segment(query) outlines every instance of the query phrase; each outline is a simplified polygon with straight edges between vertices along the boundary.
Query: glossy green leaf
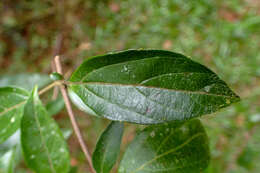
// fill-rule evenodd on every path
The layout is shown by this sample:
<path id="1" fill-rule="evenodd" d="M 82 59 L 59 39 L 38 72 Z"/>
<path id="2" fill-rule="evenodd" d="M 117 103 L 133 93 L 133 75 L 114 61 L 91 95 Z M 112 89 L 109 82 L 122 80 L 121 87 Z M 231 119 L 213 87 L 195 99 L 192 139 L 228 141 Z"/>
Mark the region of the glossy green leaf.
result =
<path id="1" fill-rule="evenodd" d="M 126 151 L 120 164 L 119 173 L 174 173 L 200 173 L 208 166 L 210 157 L 208 139 L 204 129 L 202 125 L 199 120 L 193 119 L 182 124 L 178 123 L 174 123 L 158 126 L 150 126 L 146 128 L 137 135 L 133 141 L 129 146 Z"/>
<path id="2" fill-rule="evenodd" d="M 97 172 L 98 173 L 109 173 L 116 161 L 120 151 L 120 146 L 124 128 L 124 124 L 119 122 L 111 122 L 111 123 L 102 134 L 96 146 L 96 148 L 93 154 L 92 158 L 94 167 Z"/>
<path id="3" fill-rule="evenodd" d="M 63 80 L 63 76 L 60 74 L 56 72 L 54 72 L 50 74 L 50 78 L 54 81 L 59 80 Z"/>
<path id="4" fill-rule="evenodd" d="M 0 144 L 4 141 L 9 137 L 20 127 L 20 123 L 23 113 L 23 107 L 28 97 L 28 92 L 22 89 L 10 87 L 3 87 L 1 88 L 0 89 Z"/>
<path id="5" fill-rule="evenodd" d="M 9 74 L 1 75 L 0 78 L 0 86 L 14 86 L 23 88 L 28 90 L 32 90 L 35 85 L 38 85 L 40 89 L 51 82 L 51 80 L 49 76 L 44 74 L 30 73 L 23 73 L 21 74 Z"/>
<path id="6" fill-rule="evenodd" d="M 171 52 L 158 50 L 130 50 L 127 51 L 90 58 L 85 61 L 72 75 L 70 81 L 70 96 L 75 105 L 90 114 L 114 120 L 124 121 L 143 124 L 154 124 L 178 120 L 185 120 L 203 115 L 212 113 L 235 102 L 239 101 L 239 97 L 233 92 L 229 88 L 216 74 L 204 66 L 189 59 L 182 55 Z"/>
<path id="7" fill-rule="evenodd" d="M 58 126 L 45 109 L 42 104 L 38 97 L 37 90 L 38 89 L 34 89 L 24 108 L 24 115 L 21 122 L 21 140 L 24 157 L 29 167 L 38 173 L 67 173 L 70 169 L 70 162 L 68 149 L 66 143 Z"/>

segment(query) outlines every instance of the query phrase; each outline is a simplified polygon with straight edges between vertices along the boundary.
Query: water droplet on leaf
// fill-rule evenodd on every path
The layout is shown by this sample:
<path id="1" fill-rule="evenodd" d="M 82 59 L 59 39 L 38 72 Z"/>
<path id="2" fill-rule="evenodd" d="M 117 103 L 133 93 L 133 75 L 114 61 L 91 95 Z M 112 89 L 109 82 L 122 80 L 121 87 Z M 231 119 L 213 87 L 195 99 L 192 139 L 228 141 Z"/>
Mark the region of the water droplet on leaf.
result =
<path id="1" fill-rule="evenodd" d="M 16 122 L 15 121 L 15 117 L 12 117 L 10 121 L 12 123 Z"/>

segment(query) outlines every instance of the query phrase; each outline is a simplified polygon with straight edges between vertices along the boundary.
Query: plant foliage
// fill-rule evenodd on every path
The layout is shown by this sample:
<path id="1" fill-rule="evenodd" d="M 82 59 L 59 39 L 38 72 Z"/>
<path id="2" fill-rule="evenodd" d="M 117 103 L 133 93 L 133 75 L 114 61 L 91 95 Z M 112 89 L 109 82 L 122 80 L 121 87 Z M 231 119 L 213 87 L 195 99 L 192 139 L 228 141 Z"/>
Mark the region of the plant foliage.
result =
<path id="1" fill-rule="evenodd" d="M 209 152 L 208 139 L 205 131 L 202 125 L 199 120 L 195 119 L 182 123 L 172 123 L 163 125 L 151 126 L 146 128 L 138 134 L 134 140 L 127 149 L 121 162 L 119 170 L 120 173 L 127 173 L 131 172 L 140 173 L 159 172 L 190 173 L 199 173 L 206 168 L 209 162 L 210 155 Z"/>
<path id="2" fill-rule="evenodd" d="M 204 66 L 189 59 L 182 55 L 171 52 L 158 50 L 131 50 L 128 51 L 89 58 L 74 72 L 70 80 L 72 83 L 70 86 L 70 95 L 76 106 L 89 113 L 100 117 L 104 117 L 112 120 L 123 121 L 141 124 L 155 124 L 178 120 L 186 120 L 203 115 L 212 113 L 239 100 L 239 97 L 233 92 L 229 88 L 216 74 Z"/>
<path id="3" fill-rule="evenodd" d="M 37 80 L 29 75 L 5 76 L 0 80 L 0 134 L 0 149 L 14 135 L 18 134 L 13 146 L 8 147 L 4 151 L 0 151 L 0 172 L 13 172 L 16 164 L 17 149 L 21 148 L 27 166 L 37 173 L 60 173 L 77 172 L 77 168 L 70 166 L 70 157 L 67 145 L 65 140 L 71 133 L 70 129 L 60 129 L 52 117 L 64 108 L 64 100 L 60 97 L 47 103 L 45 107 L 38 95 L 47 91 L 53 84 L 64 85 L 68 88 L 71 100 L 80 109 L 95 116 L 113 120 L 99 138 L 92 158 L 94 167 L 97 173 L 109 173 L 115 165 L 120 152 L 120 147 L 124 129 L 124 123 L 133 123 L 137 125 L 148 125 L 140 131 L 128 147 L 120 163 L 118 173 L 142 173 L 157 172 L 164 173 L 173 172 L 198 173 L 207 168 L 210 158 L 209 144 L 207 135 L 202 124 L 197 118 L 203 115 L 213 113 L 241 99 L 213 72 L 206 67 L 180 54 L 159 50 L 129 50 L 90 58 L 83 62 L 67 81 L 59 73 L 52 73 L 49 79 Z M 49 83 L 51 77 L 55 82 L 39 93 L 36 84 Z M 33 80 L 25 85 L 20 85 L 23 76 Z M 39 77 L 46 75 L 34 74 Z M 17 85 L 21 87 L 26 89 L 17 88 Z"/>
<path id="4" fill-rule="evenodd" d="M 24 115 L 22 119 L 21 126 L 21 140 L 22 146 L 24 153 L 24 157 L 29 167 L 36 171 L 38 173 L 61 173 L 68 172 L 70 167 L 69 154 L 66 143 L 59 128 L 55 122 L 51 117 L 43 106 L 41 102 L 38 97 L 38 91 L 36 87 L 32 93 L 25 106 L 24 111 Z"/>

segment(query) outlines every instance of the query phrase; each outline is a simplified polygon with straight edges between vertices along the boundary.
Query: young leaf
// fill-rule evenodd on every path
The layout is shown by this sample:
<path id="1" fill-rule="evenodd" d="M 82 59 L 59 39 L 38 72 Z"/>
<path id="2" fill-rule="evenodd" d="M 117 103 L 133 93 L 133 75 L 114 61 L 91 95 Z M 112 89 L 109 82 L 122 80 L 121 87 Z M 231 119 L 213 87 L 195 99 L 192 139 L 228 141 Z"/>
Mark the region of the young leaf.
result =
<path id="1" fill-rule="evenodd" d="M 182 55 L 171 52 L 158 50 L 131 50 L 122 52 L 95 57 L 87 59 L 71 76 L 69 89 L 72 101 L 81 109 L 91 114 L 109 119 L 144 124 L 155 124 L 177 120 L 185 120 L 203 115 L 212 113 L 235 102 L 239 101 L 239 97 L 229 89 L 225 82 L 218 78 L 218 76 L 206 67 L 193 61 Z"/>
<path id="2" fill-rule="evenodd" d="M 7 138 L 11 136 L 20 126 L 20 122 L 23 114 L 23 107 L 27 98 L 28 98 L 28 94 L 25 90 L 17 88 L 7 87 L 4 87 L 0 88 L 0 143 L 4 142 Z"/>
<path id="3" fill-rule="evenodd" d="M 27 90 L 32 90 L 35 85 L 38 85 L 40 89 L 52 81 L 48 75 L 33 73 L 35 74 L 27 73 L 23 73 L 21 74 L 8 74 L 2 75 L 0 77 L 0 86 L 14 86 L 23 88 Z"/>
<path id="4" fill-rule="evenodd" d="M 51 117 L 43 106 L 41 102 L 38 97 L 37 88 L 33 90 L 33 91 L 25 106 L 24 111 L 24 115 L 21 122 L 21 141 L 25 159 L 29 167 L 38 173 L 67 173 L 70 169 L 70 165 L 69 154 L 66 143 L 59 128 L 55 122 Z"/>
<path id="5" fill-rule="evenodd" d="M 120 151 L 121 138 L 122 138 L 124 127 L 123 123 L 117 122 L 111 122 L 111 123 L 103 133 L 98 141 L 97 145 L 92 157 L 94 167 L 97 172 L 98 173 L 109 173 L 115 163 L 117 158 Z"/>
<path id="6" fill-rule="evenodd" d="M 60 74 L 56 72 L 54 72 L 50 74 L 51 81 L 52 80 L 54 81 L 59 80 L 63 80 L 63 76 Z"/>
<path id="7" fill-rule="evenodd" d="M 204 129 L 202 125 L 198 119 L 194 119 L 181 124 L 174 123 L 158 126 L 150 126 L 138 134 L 133 141 L 129 146 L 126 151 L 120 164 L 119 173 L 148 173 L 152 172 L 157 173 L 201 173 L 208 165 L 210 156 L 209 151 L 208 139 Z"/>

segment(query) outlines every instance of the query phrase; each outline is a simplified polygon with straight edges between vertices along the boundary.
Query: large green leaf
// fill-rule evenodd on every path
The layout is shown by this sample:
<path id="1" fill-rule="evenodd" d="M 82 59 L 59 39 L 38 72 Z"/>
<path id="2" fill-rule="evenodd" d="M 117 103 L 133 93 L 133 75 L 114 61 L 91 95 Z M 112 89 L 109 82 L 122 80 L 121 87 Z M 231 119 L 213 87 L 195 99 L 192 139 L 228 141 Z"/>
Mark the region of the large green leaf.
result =
<path id="1" fill-rule="evenodd" d="M 239 97 L 233 92 L 229 88 L 216 74 L 204 66 L 189 59 L 182 55 L 171 52 L 158 50 L 131 50 L 127 51 L 90 58 L 85 61 L 71 76 L 69 89 L 71 98 L 76 105 L 81 109 L 93 115 L 107 118 L 113 120 L 125 121 L 144 124 L 153 124 L 166 122 L 176 120 L 184 120 L 203 115 L 212 113 L 235 102 L 239 101 Z"/>
<path id="2" fill-rule="evenodd" d="M 66 143 L 59 128 L 55 122 L 51 117 L 43 106 L 41 102 L 38 97 L 37 90 L 38 89 L 34 89 L 24 108 L 24 115 L 21 122 L 21 141 L 25 159 L 29 167 L 33 169 L 36 173 L 67 173 L 70 169 L 70 165 L 69 154 Z"/>
<path id="3" fill-rule="evenodd" d="M 4 141 L 16 131 L 20 126 L 20 121 L 22 117 L 23 113 L 23 107 L 27 98 L 29 94 L 25 90 L 17 88 L 9 87 L 3 87 L 1 88 L 0 89 L 0 144 Z"/>
<path id="4" fill-rule="evenodd" d="M 30 73 L 23 73 L 21 74 L 9 74 L 1 75 L 0 78 L 0 86 L 14 86 L 23 88 L 29 90 L 33 89 L 33 88 L 36 84 L 41 88 L 51 82 L 51 80 L 49 76 L 44 74 Z"/>
<path id="5" fill-rule="evenodd" d="M 158 126 L 150 126 L 138 134 L 133 141 L 129 146 L 126 151 L 120 164 L 119 173 L 174 173 L 201 173 L 208 165 L 210 157 L 209 150 L 208 139 L 204 129 L 202 125 L 199 120 L 195 119 L 181 124 L 174 123 L 165 125 Z"/>
<path id="6" fill-rule="evenodd" d="M 98 141 L 97 145 L 92 157 L 94 167 L 97 172 L 98 173 L 109 173 L 115 163 L 117 158 L 120 151 L 121 138 L 122 138 L 124 127 L 123 123 L 117 122 L 111 122 L 111 123 L 103 133 Z"/>

